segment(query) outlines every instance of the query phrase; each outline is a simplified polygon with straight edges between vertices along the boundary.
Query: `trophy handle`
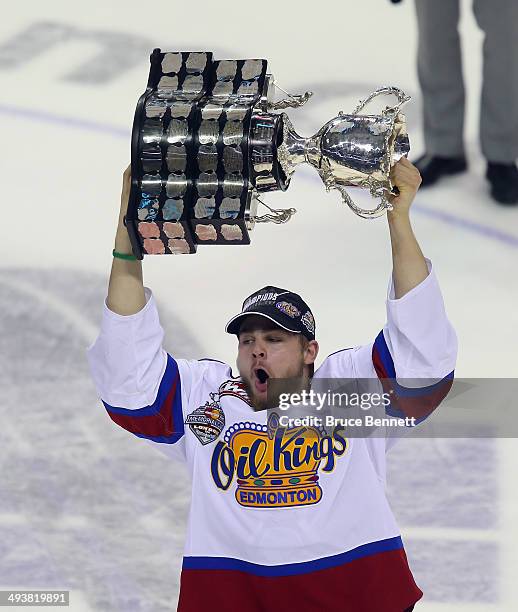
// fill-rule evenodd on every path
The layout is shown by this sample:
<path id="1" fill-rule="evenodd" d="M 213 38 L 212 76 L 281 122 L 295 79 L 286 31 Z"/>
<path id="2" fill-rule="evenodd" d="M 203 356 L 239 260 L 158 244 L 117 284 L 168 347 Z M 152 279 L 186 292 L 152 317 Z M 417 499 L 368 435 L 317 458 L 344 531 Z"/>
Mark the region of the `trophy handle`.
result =
<path id="1" fill-rule="evenodd" d="M 375 195 L 381 198 L 379 203 L 375 209 L 363 209 L 356 205 L 344 186 L 335 183 L 333 187 L 339 191 L 342 197 L 342 201 L 349 206 L 351 210 L 361 217 L 367 219 L 373 219 L 382 216 L 387 211 L 393 211 L 393 206 L 387 198 L 387 190 L 383 188 L 378 189 L 376 194 L 372 191 L 376 188 L 371 184 L 371 195 Z"/>
<path id="2" fill-rule="evenodd" d="M 385 86 L 376 90 L 372 93 L 364 100 L 360 102 L 351 115 L 357 115 L 362 110 L 376 97 L 382 95 L 395 95 L 398 100 L 398 104 L 394 107 L 390 108 L 383 112 L 384 115 L 388 111 L 392 112 L 397 111 L 407 102 L 412 98 L 406 95 L 401 89 L 391 86 Z"/>
<path id="3" fill-rule="evenodd" d="M 268 102 L 267 107 L 268 110 L 280 110 L 288 108 L 297 108 L 304 105 L 313 95 L 314 92 L 308 91 L 303 94 L 299 94 L 295 95 L 291 94 L 278 85 L 278 83 L 273 79 L 273 86 L 279 89 L 289 97 L 280 100 L 276 102 Z"/>
<path id="4" fill-rule="evenodd" d="M 269 210 L 271 212 L 266 214 L 258 216 L 254 216 L 254 222 L 260 223 L 264 223 L 271 222 L 278 224 L 283 224 L 289 221 L 294 214 L 296 213 L 296 209 L 292 208 L 286 209 L 274 209 L 269 206 L 256 195 L 255 199 Z"/>

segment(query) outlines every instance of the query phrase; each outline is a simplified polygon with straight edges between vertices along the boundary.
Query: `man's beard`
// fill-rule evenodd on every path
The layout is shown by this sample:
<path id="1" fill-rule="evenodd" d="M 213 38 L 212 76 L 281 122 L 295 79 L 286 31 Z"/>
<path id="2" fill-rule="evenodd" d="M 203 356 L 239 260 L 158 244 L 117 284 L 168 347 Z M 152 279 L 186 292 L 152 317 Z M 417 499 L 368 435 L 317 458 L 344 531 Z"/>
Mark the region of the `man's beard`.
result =
<path id="1" fill-rule="evenodd" d="M 274 390 L 267 387 L 267 392 L 265 397 L 260 397 L 256 392 L 251 379 L 240 372 L 240 376 L 251 403 L 255 411 L 260 411 L 275 408 L 279 405 L 279 394 L 286 392 L 292 393 L 297 391 L 293 386 L 293 381 L 305 381 L 304 376 L 304 363 L 302 359 L 300 365 L 293 373 L 287 374 L 285 378 L 279 379 L 274 379 Z M 289 390 L 284 386 L 283 381 L 285 381 Z M 300 384 L 300 388 L 305 385 Z"/>

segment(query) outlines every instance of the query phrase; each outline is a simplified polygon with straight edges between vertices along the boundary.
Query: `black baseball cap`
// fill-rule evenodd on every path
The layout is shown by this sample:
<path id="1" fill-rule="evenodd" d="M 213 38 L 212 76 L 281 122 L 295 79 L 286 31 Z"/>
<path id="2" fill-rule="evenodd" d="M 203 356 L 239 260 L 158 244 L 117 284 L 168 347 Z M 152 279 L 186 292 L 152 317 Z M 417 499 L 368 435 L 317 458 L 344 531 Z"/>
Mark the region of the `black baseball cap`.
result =
<path id="1" fill-rule="evenodd" d="M 272 286 L 266 286 L 246 298 L 242 306 L 242 311 L 231 319 L 227 324 L 225 329 L 227 333 L 238 335 L 243 319 L 250 315 L 257 315 L 262 316 L 272 321 L 281 328 L 294 333 L 300 333 L 309 340 L 315 340 L 315 320 L 309 307 L 299 295 L 288 290 Z"/>

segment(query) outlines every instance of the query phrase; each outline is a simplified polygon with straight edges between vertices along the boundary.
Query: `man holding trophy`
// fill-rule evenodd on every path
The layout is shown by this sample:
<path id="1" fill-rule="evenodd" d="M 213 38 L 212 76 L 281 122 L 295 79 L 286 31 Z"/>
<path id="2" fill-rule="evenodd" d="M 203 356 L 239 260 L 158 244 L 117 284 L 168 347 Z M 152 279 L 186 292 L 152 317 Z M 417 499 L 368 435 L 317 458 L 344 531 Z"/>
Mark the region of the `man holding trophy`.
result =
<path id="1" fill-rule="evenodd" d="M 210 610 L 255 612 L 285 610 L 311 611 L 400 612 L 411 610 L 422 595 L 410 572 L 399 530 L 384 494 L 387 440 L 381 437 L 350 437 L 345 427 L 282 426 L 277 412 L 266 409 L 269 379 L 301 377 L 310 385 L 310 379 L 369 379 L 392 396 L 386 414 L 420 421 L 430 414 L 447 393 L 452 383 L 457 347 L 455 333 L 447 318 L 439 286 L 430 262 L 424 258 L 411 227 L 409 212 L 421 179 L 418 172 L 404 156 L 396 155 L 403 117 L 398 112 L 380 117 L 341 114 L 316 136 L 306 140 L 295 134 L 285 117 L 278 127 L 263 109 L 262 126 L 274 126 L 274 146 L 268 151 L 267 131 L 259 138 L 258 120 L 249 112 L 243 138 L 256 133 L 252 143 L 237 143 L 245 161 L 250 148 L 264 148 L 262 157 L 250 154 L 251 163 L 240 165 L 244 193 L 223 191 L 230 178 L 220 148 L 227 123 L 202 127 L 203 113 L 193 120 L 197 100 L 189 99 L 186 141 L 167 158 L 169 143 L 160 142 L 161 161 L 154 180 L 165 186 L 183 173 L 182 212 L 168 221 L 166 203 L 182 190 L 156 197 L 156 204 L 138 204 L 149 199 L 150 166 L 144 169 L 144 139 L 136 135 L 131 168 L 125 172 L 112 269 L 100 334 L 88 352 L 92 376 L 112 421 L 188 465 L 192 478 L 191 505 L 178 608 L 182 612 Z M 387 323 L 372 343 L 331 354 L 315 371 L 318 350 L 315 317 L 301 296 L 273 285 L 257 290 L 244 301 L 241 311 L 229 320 L 225 331 L 236 335 L 238 377 L 233 377 L 231 367 L 218 361 L 175 359 L 162 348 L 163 333 L 152 292 L 144 287 L 140 258 L 147 253 L 193 252 L 214 231 L 218 245 L 238 233 L 224 226 L 238 227 L 242 238 L 254 217 L 246 191 L 248 184 L 274 186 L 286 181 L 299 157 L 316 166 L 327 186 L 337 188 L 354 211 L 356 207 L 344 187 L 372 177 L 364 186 L 381 196 L 388 221 L 394 267 L 387 300 Z M 198 156 L 202 135 L 221 130 L 214 142 L 219 162 L 213 166 L 215 191 L 211 196 L 199 186 L 211 183 L 190 161 L 191 133 Z M 244 84 L 238 79 L 253 74 L 247 63 L 265 60 L 236 60 L 237 76 L 228 65 L 220 73 L 233 78 L 212 81 L 211 92 L 221 83 L 233 82 L 225 104 Z M 190 53 L 157 55 L 169 77 L 189 78 Z M 186 151 L 187 164 L 176 174 L 166 162 Z M 397 383 L 403 379 L 432 379 L 411 390 Z M 374 137 L 372 148 L 357 145 L 367 132 Z M 291 215 L 272 210 L 275 223 Z M 205 218 L 195 212 L 201 198 L 204 202 Z M 223 199 L 234 199 L 235 216 L 223 215 L 233 207 Z M 375 139 L 382 133 L 384 146 L 377 152 Z M 212 229 L 198 231 L 198 218 Z M 163 115 L 172 122 L 175 112 L 168 109 Z M 351 160 L 359 149 L 365 156 Z M 199 72 L 206 65 L 192 62 Z M 374 152 L 382 162 L 375 168 Z M 185 240 L 186 247 L 177 244 L 171 240 Z M 217 115 L 213 96 L 211 114 Z M 391 133 L 383 132 L 383 120 Z"/>

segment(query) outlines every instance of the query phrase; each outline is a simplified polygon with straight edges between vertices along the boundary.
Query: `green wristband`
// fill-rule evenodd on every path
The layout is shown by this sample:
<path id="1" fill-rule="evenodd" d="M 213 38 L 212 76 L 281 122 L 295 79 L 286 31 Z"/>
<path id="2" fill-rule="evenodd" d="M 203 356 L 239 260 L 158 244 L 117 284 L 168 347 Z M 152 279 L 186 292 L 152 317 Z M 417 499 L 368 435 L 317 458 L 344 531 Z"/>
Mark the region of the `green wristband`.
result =
<path id="1" fill-rule="evenodd" d="M 113 257 L 125 260 L 134 261 L 138 260 L 137 259 L 133 254 L 129 254 L 121 253 L 118 252 L 114 249 L 112 253 Z"/>

